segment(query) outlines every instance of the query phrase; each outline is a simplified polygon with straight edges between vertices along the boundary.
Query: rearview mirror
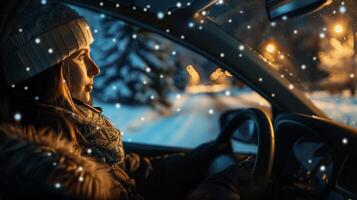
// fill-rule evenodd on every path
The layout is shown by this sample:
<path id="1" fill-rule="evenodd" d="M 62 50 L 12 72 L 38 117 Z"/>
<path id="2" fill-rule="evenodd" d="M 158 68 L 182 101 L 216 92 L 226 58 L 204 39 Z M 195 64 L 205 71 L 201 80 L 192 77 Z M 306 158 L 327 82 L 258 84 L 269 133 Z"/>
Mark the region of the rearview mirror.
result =
<path id="1" fill-rule="evenodd" d="M 314 12 L 331 3 L 333 1 L 331 0 L 266 0 L 266 6 L 269 19 L 273 21 L 273 20 L 280 19 L 285 16 L 290 18 L 291 17 L 302 15 Z"/>

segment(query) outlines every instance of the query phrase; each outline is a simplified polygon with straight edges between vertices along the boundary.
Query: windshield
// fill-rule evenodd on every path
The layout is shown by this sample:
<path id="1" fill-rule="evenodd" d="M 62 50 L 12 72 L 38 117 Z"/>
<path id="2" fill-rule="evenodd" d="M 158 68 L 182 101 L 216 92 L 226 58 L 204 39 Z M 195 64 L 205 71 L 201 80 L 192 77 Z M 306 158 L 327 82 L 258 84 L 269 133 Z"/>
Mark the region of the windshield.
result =
<path id="1" fill-rule="evenodd" d="M 213 6 L 201 13 L 246 45 L 250 47 L 266 58 L 272 65 L 271 70 L 276 70 L 280 73 L 282 78 L 289 80 L 295 88 L 301 89 L 314 104 L 332 118 L 345 124 L 357 127 L 357 100 L 355 96 L 357 81 L 357 73 L 355 48 L 357 25 L 357 1 L 335 1 L 329 6 L 313 14 L 289 19 L 286 17 L 274 22 L 268 20 L 265 4 L 264 0 L 220 0 Z"/>

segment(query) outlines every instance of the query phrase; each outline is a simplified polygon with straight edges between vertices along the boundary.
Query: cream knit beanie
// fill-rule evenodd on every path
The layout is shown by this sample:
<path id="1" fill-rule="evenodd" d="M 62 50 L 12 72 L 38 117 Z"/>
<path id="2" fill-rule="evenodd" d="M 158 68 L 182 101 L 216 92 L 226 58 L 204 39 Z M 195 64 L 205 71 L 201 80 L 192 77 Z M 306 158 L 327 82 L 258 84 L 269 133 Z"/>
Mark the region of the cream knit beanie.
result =
<path id="1" fill-rule="evenodd" d="M 93 41 L 92 34 L 86 21 L 83 17 L 79 16 L 77 12 L 70 8 L 60 3 L 51 3 L 41 4 L 41 1 L 36 1 L 26 8 L 22 14 L 18 17 L 9 37 L 2 49 L 2 63 L 4 74 L 9 84 L 15 84 L 30 78 L 53 66 L 66 58 L 76 51 L 84 47 L 88 47 Z"/>

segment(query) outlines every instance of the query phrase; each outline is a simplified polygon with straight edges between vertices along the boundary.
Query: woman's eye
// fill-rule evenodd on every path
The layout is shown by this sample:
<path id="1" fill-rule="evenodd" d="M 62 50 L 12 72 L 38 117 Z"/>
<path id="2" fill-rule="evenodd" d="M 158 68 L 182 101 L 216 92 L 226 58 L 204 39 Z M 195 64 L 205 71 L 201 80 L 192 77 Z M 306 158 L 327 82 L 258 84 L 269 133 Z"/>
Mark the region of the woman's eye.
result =
<path id="1" fill-rule="evenodd" d="M 83 55 L 80 55 L 80 59 L 84 60 L 85 56 L 85 54 L 81 54 Z"/>

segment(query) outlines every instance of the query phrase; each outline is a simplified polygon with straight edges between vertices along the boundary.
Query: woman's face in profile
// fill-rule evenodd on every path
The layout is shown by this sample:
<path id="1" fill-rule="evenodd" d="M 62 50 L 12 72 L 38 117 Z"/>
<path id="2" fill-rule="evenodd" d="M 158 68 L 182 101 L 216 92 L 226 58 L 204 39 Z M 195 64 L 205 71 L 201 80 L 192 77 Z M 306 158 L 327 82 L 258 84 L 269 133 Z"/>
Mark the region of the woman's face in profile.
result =
<path id="1" fill-rule="evenodd" d="M 90 47 L 86 48 L 83 48 L 73 54 L 64 60 L 64 67 L 65 67 L 64 71 L 67 78 L 68 85 L 71 93 L 72 97 L 77 99 L 85 103 L 92 105 L 92 97 L 90 93 L 93 90 L 94 78 L 96 75 L 100 74 L 100 70 L 96 63 L 91 59 L 90 54 Z"/>

